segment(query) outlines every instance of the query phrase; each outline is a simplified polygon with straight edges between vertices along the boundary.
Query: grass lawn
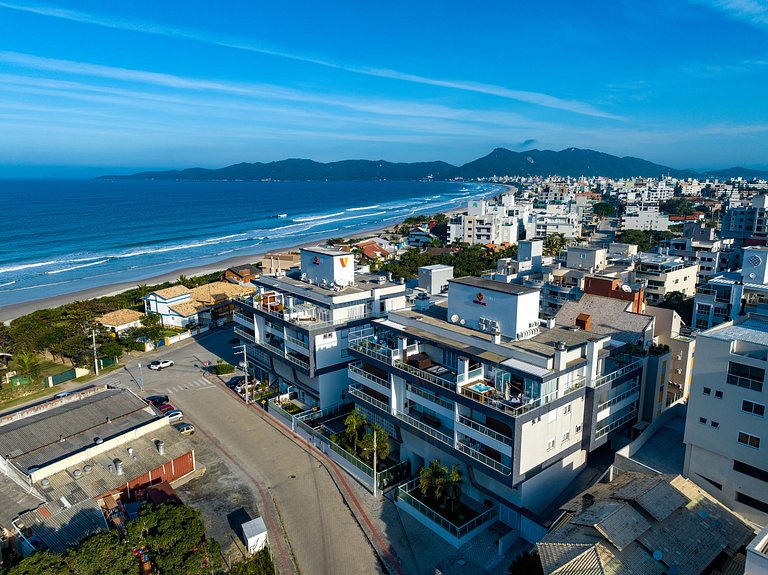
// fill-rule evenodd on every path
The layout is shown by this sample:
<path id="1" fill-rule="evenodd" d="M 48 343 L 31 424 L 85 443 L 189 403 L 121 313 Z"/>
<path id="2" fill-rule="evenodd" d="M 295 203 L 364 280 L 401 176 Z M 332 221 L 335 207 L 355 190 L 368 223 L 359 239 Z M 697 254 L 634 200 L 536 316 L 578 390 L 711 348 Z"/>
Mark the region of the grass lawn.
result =
<path id="1" fill-rule="evenodd" d="M 281 406 L 283 410 L 292 415 L 298 414 L 303 412 L 304 410 L 292 402 L 288 402 Z"/>
<path id="2" fill-rule="evenodd" d="M 42 383 L 35 383 L 12 388 L 12 391 L 19 393 L 25 393 L 25 395 L 8 397 L 3 392 L 0 398 L 0 410 L 6 410 L 36 399 L 52 395 L 58 391 L 55 387 L 51 388 L 43 387 Z"/>
<path id="3" fill-rule="evenodd" d="M 73 369 L 71 365 L 65 365 L 51 361 L 45 360 L 40 362 L 41 372 L 41 377 L 45 378 L 46 377 L 53 376 Z"/>

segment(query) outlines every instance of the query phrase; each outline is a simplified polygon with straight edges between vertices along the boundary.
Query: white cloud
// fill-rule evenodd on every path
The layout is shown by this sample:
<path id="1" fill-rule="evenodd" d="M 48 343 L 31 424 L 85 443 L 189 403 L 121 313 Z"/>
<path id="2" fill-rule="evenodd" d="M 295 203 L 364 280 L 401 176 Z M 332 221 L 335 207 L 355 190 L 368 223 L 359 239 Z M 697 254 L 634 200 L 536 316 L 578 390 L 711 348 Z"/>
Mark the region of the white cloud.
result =
<path id="1" fill-rule="evenodd" d="M 87 12 L 70 10 L 44 5 L 24 5 L 0 0 L 0 7 L 109 28 L 164 36 L 195 41 L 309 63 L 352 73 L 456 90 L 486 94 L 548 108 L 556 109 L 583 115 L 614 120 L 624 120 L 621 117 L 598 109 L 587 103 L 562 99 L 548 94 L 533 91 L 517 90 L 495 85 L 464 81 L 437 79 L 395 70 L 356 66 L 332 61 L 318 57 L 293 52 L 244 39 L 227 37 L 200 31 L 123 18 L 106 17 Z"/>
<path id="2" fill-rule="evenodd" d="M 768 1 L 764 0 L 698 0 L 697 2 L 708 6 L 724 13 L 735 20 L 746 22 L 755 26 L 764 28 L 768 27 Z"/>

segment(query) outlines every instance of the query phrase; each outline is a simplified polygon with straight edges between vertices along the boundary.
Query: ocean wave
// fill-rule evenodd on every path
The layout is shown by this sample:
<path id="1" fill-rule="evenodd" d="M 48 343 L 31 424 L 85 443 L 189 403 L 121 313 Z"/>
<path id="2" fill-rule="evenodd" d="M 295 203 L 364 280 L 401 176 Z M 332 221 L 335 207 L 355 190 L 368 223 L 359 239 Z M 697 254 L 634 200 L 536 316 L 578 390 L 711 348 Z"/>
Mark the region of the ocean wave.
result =
<path id="1" fill-rule="evenodd" d="M 0 267 L 0 273 L 4 273 L 16 271 L 49 265 L 53 265 L 61 262 L 58 260 L 52 260 L 50 261 L 38 262 L 27 264 L 23 264 L 12 266 Z"/>
<path id="2" fill-rule="evenodd" d="M 58 270 L 46 271 L 46 274 L 57 274 L 74 270 L 93 266 L 102 264 L 108 262 L 109 258 L 102 260 L 70 267 Z"/>
<path id="3" fill-rule="evenodd" d="M 374 209 L 378 208 L 380 207 L 379 203 L 374 205 L 361 207 L 350 208 L 345 211 L 351 212 L 356 211 L 362 211 Z"/>
<path id="4" fill-rule="evenodd" d="M 247 236 L 246 232 L 233 234 L 224 236 L 209 238 L 204 241 L 211 243 L 215 243 L 234 238 Z"/>
<path id="5" fill-rule="evenodd" d="M 313 221 L 318 220 L 327 219 L 341 215 L 342 215 L 346 212 L 338 212 L 330 214 L 310 216 L 298 218 L 293 218 L 293 222 L 301 223 Z"/>
<path id="6" fill-rule="evenodd" d="M 150 248 L 122 254 L 109 255 L 108 258 L 120 259 L 144 255 L 168 252 L 194 248 L 196 247 L 211 246 L 209 242 L 204 241 L 200 242 L 155 248 Z"/>
<path id="7" fill-rule="evenodd" d="M 0 287 L 3 287 L 11 285 L 16 283 L 16 281 L 14 280 L 12 281 L 0 284 Z"/>

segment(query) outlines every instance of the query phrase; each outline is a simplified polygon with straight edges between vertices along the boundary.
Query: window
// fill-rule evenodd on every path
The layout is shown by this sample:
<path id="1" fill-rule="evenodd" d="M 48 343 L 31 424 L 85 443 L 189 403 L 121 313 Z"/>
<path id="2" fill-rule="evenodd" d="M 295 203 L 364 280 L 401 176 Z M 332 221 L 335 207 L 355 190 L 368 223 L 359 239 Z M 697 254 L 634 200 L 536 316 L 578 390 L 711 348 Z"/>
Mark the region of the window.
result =
<path id="1" fill-rule="evenodd" d="M 562 434 L 562 442 L 566 442 L 569 441 L 570 432 L 568 431 L 567 431 Z"/>
<path id="2" fill-rule="evenodd" d="M 720 399 L 724 398 L 723 397 L 723 392 L 719 390 L 716 390 L 715 393 L 715 398 Z"/>
<path id="3" fill-rule="evenodd" d="M 752 477 L 768 483 L 768 470 L 758 468 L 740 461 L 734 460 L 733 466 L 733 470 L 738 472 Z"/>
<path id="4" fill-rule="evenodd" d="M 699 423 L 706 425 L 707 423 L 707 419 L 703 417 L 700 417 L 699 419 Z"/>
<path id="5" fill-rule="evenodd" d="M 751 435 L 744 432 L 738 432 L 738 442 L 753 448 L 760 448 L 760 438 L 756 436 Z"/>
<path id="6" fill-rule="evenodd" d="M 711 427 L 718 429 L 719 427 L 719 422 L 715 421 L 711 421 Z"/>
<path id="7" fill-rule="evenodd" d="M 742 400 L 742 411 L 761 417 L 764 417 L 765 413 L 765 405 L 757 403 L 747 400 Z"/>
<path id="8" fill-rule="evenodd" d="M 707 387 L 704 387 L 703 390 L 703 394 L 708 396 L 711 395 L 711 388 Z"/>
<path id="9" fill-rule="evenodd" d="M 548 451 L 554 448 L 555 446 L 555 438 L 553 437 L 549 439 L 547 443 L 547 449 Z"/>
<path id="10" fill-rule="evenodd" d="M 697 473 L 697 475 L 711 484 L 719 490 L 722 490 L 722 484 Z"/>
<path id="11" fill-rule="evenodd" d="M 754 498 L 737 491 L 736 494 L 736 500 L 739 502 L 749 506 L 765 513 L 768 513 L 768 503 Z"/>
<path id="12" fill-rule="evenodd" d="M 756 391 L 761 392 L 763 387 L 763 382 L 765 375 L 764 369 L 737 363 L 729 362 L 727 381 L 728 384 L 735 385 Z"/>
<path id="13" fill-rule="evenodd" d="M 563 412 L 565 414 L 570 413 L 571 411 L 571 405 L 569 404 L 565 406 L 564 405 Z"/>
<path id="14" fill-rule="evenodd" d="M 575 428 L 575 433 L 581 433 L 582 429 L 582 425 L 581 424 L 577 424 Z"/>

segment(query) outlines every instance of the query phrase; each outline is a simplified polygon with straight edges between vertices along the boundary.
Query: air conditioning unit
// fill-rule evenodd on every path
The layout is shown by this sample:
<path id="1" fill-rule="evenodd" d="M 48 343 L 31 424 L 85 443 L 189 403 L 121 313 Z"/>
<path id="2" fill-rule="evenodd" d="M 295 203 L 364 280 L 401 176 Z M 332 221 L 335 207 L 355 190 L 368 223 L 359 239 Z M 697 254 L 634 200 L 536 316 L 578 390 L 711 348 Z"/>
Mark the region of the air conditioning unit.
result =
<path id="1" fill-rule="evenodd" d="M 676 360 L 678 361 L 682 360 L 682 354 L 680 353 L 678 353 L 675 357 Z"/>
<path id="2" fill-rule="evenodd" d="M 675 370 L 677 374 L 682 374 L 683 370 L 680 368 L 678 368 Z"/>

